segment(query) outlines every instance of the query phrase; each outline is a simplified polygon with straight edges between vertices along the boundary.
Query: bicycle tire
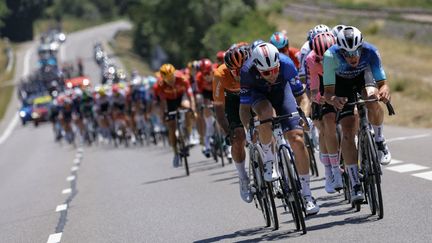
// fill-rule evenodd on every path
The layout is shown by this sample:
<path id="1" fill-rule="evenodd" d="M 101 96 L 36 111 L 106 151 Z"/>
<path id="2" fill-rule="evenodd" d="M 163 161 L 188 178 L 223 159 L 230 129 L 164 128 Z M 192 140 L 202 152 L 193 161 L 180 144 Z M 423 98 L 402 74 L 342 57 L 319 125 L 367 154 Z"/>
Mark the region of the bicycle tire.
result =
<path id="1" fill-rule="evenodd" d="M 368 153 L 370 170 L 371 174 L 371 178 L 369 188 L 373 193 L 374 199 L 373 197 L 373 202 L 375 206 L 375 214 L 372 215 L 375 215 L 378 211 L 378 219 L 382 219 L 384 215 L 383 201 L 381 187 L 381 177 L 380 179 L 381 173 L 379 167 L 380 167 L 379 160 L 378 162 L 377 149 L 375 143 L 372 139 L 372 137 L 370 133 L 369 132 L 367 136 L 368 138 Z"/>
<path id="2" fill-rule="evenodd" d="M 314 176 L 319 177 L 319 174 L 315 156 L 314 151 L 314 149 L 311 142 L 311 138 L 308 133 L 309 132 L 304 132 L 304 136 L 305 146 L 306 146 L 309 157 L 309 163 L 311 171 L 311 174 Z"/>
<path id="3" fill-rule="evenodd" d="M 269 214 L 272 222 L 273 222 L 273 226 L 274 230 L 278 230 L 279 228 L 279 223 L 276 205 L 275 202 L 273 193 L 273 189 L 272 182 L 265 182 L 265 187 L 266 197 L 268 201 L 268 204 L 270 212 Z"/>
<path id="4" fill-rule="evenodd" d="M 282 149 L 281 147 L 282 154 L 284 158 L 287 163 L 285 164 L 284 165 L 284 169 L 287 174 L 291 188 L 294 200 L 293 204 L 294 204 L 295 209 L 303 234 L 306 234 L 307 232 L 305 221 L 303 213 L 304 212 L 303 207 L 304 209 L 303 204 L 299 201 L 302 200 L 298 182 L 296 179 L 296 171 L 294 167 L 295 165 L 294 161 L 292 159 L 293 157 L 288 148 L 284 147 Z M 291 155 L 291 156 L 288 156 L 288 152 Z"/>
<path id="5" fill-rule="evenodd" d="M 219 153 L 221 160 L 222 167 L 224 167 L 225 163 L 224 158 L 223 140 L 222 135 L 221 137 L 219 133 L 218 135 L 218 141 Z"/>
<path id="6" fill-rule="evenodd" d="M 282 191 L 283 195 L 283 201 L 285 209 L 285 211 L 287 206 L 289 211 L 291 215 L 295 226 L 297 231 L 300 230 L 301 225 L 297 214 L 295 210 L 295 205 L 293 204 L 295 203 L 290 200 L 290 190 L 288 180 L 286 175 L 285 170 L 283 167 L 282 161 L 279 161 L 280 173 L 281 178 L 279 179 L 280 181 Z M 278 157 L 281 158 L 281 156 Z"/>
<path id="7" fill-rule="evenodd" d="M 261 212 L 262 212 L 266 227 L 270 227 L 271 226 L 271 222 L 269 208 L 266 201 L 264 200 L 263 199 L 262 186 L 262 182 L 264 182 L 259 166 L 260 161 L 259 160 L 259 153 L 257 149 L 253 149 L 250 153 L 250 167 L 249 167 L 252 172 L 254 185 L 256 192 L 253 197 L 257 200 L 260 207 Z M 261 174 L 257 175 L 257 170 Z"/>

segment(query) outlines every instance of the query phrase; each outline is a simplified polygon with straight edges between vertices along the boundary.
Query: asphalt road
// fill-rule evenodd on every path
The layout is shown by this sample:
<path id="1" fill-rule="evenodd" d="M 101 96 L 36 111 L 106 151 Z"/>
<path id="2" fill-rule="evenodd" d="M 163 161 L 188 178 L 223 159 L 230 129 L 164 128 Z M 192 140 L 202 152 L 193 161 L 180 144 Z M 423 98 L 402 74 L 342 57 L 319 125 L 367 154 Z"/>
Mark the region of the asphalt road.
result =
<path id="1" fill-rule="evenodd" d="M 306 218 L 308 232 L 305 236 L 295 232 L 290 216 L 279 207 L 280 230 L 276 231 L 262 227 L 264 223 L 260 212 L 251 204 L 244 203 L 239 197 L 237 173 L 233 165 L 222 167 L 200 154 L 198 147 L 193 148 L 190 160 L 191 175 L 187 178 L 183 168 L 171 168 L 172 155 L 169 148 L 161 146 L 117 148 L 107 145 L 80 148 L 54 143 L 50 125 L 46 124 L 38 128 L 17 126 L 0 146 L 0 242 L 250 242 L 262 241 L 299 242 L 432 242 L 432 161 L 431 157 L 432 129 L 411 129 L 386 126 L 385 132 L 395 162 L 384 169 L 383 185 L 385 210 L 384 219 L 378 220 L 371 216 L 367 206 L 363 206 L 361 212 L 356 212 L 343 201 L 343 196 L 339 194 L 327 195 L 323 189 L 323 177 L 312 178 L 312 191 L 322 209 L 318 215 Z M 68 35 L 64 60 L 73 60 L 78 56 L 85 58 L 85 71 L 93 78 L 98 78 L 99 71 L 91 58 L 94 40 L 108 40 L 117 29 L 129 27 L 124 21 Z"/>

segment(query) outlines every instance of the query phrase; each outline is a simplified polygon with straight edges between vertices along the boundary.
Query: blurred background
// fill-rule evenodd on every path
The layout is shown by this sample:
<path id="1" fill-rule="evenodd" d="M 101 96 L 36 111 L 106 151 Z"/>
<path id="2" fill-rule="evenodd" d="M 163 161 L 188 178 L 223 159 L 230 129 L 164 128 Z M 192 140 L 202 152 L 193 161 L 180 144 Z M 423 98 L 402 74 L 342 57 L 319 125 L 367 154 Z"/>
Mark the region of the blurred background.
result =
<path id="1" fill-rule="evenodd" d="M 0 26 L 1 32 L 0 51 L 0 118 L 2 118 L 13 91 L 13 50 L 19 47 L 19 43 L 34 40 L 51 30 L 67 33 L 124 18 L 133 24 L 132 30 L 118 32 L 113 40 L 108 43 L 129 74 L 132 70 L 139 70 L 144 74 L 151 74 L 163 61 L 169 61 L 179 68 L 185 66 L 188 61 L 209 56 L 216 60 L 216 51 L 227 49 L 232 43 L 240 41 L 252 41 L 259 38 L 267 40 L 274 31 L 286 30 L 291 46 L 298 48 L 304 43 L 308 29 L 318 24 L 325 24 L 331 27 L 337 24 L 353 25 L 359 28 L 364 35 L 365 40 L 377 46 L 381 54 L 393 93 L 393 103 L 400 115 L 386 118 L 386 123 L 414 127 L 432 127 L 432 113 L 428 110 L 432 100 L 432 80 L 430 68 L 432 60 L 432 2 L 428 0 L 376 0 L 311 0 L 305 1 L 277 0 L 222 0 L 218 1 L 178 0 L 0 0 Z"/>

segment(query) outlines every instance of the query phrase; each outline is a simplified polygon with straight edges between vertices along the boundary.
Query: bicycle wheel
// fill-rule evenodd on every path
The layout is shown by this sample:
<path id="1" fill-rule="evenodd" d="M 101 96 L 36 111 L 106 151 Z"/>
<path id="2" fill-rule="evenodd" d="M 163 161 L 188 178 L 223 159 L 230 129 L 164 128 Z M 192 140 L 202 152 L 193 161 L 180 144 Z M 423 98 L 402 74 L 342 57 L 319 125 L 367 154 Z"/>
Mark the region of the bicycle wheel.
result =
<path id="1" fill-rule="evenodd" d="M 263 179 L 262 175 L 260 171 L 259 162 L 260 164 L 259 157 L 259 152 L 255 149 L 251 150 L 250 151 L 250 166 L 249 164 L 250 175 L 252 175 L 253 184 L 254 190 L 255 188 L 254 196 L 255 206 L 262 212 L 266 227 L 270 227 L 271 223 L 269 207 L 266 200 L 264 200 L 263 192 L 262 187 L 263 189 Z"/>
<path id="2" fill-rule="evenodd" d="M 265 186 L 264 191 L 265 192 L 264 197 L 267 202 L 268 207 L 269 211 L 270 218 L 273 224 L 274 230 L 280 229 L 279 228 L 279 224 L 276 206 L 273 194 L 273 189 L 272 182 L 265 182 Z"/>
<path id="3" fill-rule="evenodd" d="M 220 134 L 218 134 L 218 139 L 217 143 L 218 147 L 218 155 L 220 156 L 221 160 L 222 167 L 224 167 L 224 143 L 223 136 Z"/>
<path id="4" fill-rule="evenodd" d="M 311 173 L 313 175 L 317 177 L 319 176 L 319 174 L 316 160 L 315 156 L 314 149 L 313 145 L 311 141 L 311 137 L 310 137 L 308 132 L 304 132 L 304 139 L 306 147 L 308 152 L 310 165 Z"/>
<path id="5" fill-rule="evenodd" d="M 371 197 L 371 202 L 374 206 L 374 216 L 378 210 L 378 215 L 379 219 L 382 219 L 384 215 L 383 201 L 382 197 L 381 184 L 381 177 L 380 164 L 378 160 L 377 151 L 375 143 L 372 139 L 371 133 L 367 133 L 368 142 L 367 149 L 368 160 L 369 162 L 370 180 L 369 189 L 373 197 Z"/>
<path id="6" fill-rule="evenodd" d="M 289 184 L 287 175 L 285 172 L 283 164 L 286 161 L 283 161 L 280 155 L 279 165 L 279 169 L 281 177 L 279 181 L 281 186 L 283 196 L 282 200 L 284 205 L 285 211 L 288 206 L 289 213 L 291 214 L 296 230 L 300 230 L 301 224 L 300 226 L 300 221 L 296 212 L 295 207 L 295 206 L 292 195 L 290 198 L 290 196 L 292 192 L 290 188 L 289 189 Z"/>
<path id="7" fill-rule="evenodd" d="M 283 167 L 284 172 L 288 179 L 288 185 L 290 189 L 292 197 L 292 202 L 290 201 L 292 204 L 292 208 L 296 216 L 296 220 L 298 220 L 300 227 L 296 226 L 298 230 L 302 229 L 304 235 L 307 232 L 303 213 L 304 209 L 303 205 L 301 201 L 302 200 L 299 182 L 297 173 L 294 166 L 295 166 L 292 155 L 287 147 L 282 147 L 280 150 L 280 154 L 282 155 Z"/>

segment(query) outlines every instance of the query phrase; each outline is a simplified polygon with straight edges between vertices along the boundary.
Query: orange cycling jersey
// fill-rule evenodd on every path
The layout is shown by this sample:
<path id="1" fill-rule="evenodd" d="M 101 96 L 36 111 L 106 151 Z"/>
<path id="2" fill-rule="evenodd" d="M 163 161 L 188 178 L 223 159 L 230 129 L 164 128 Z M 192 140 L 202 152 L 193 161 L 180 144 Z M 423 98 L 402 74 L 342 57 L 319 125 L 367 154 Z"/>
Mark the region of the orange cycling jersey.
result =
<path id="1" fill-rule="evenodd" d="M 189 81 L 187 81 L 184 77 L 182 73 L 176 72 L 175 75 L 175 81 L 173 86 L 167 84 L 161 80 L 159 80 L 157 85 L 154 86 L 154 93 L 160 97 L 160 99 L 169 100 L 173 100 L 177 99 L 181 97 L 186 93 L 189 97 L 192 97 L 192 90 Z"/>
<path id="2" fill-rule="evenodd" d="M 297 53 L 299 52 L 299 49 L 291 47 L 289 47 L 289 56 L 294 63 L 294 64 L 297 69 L 301 66 L 300 65 L 299 61 L 297 57 Z"/>
<path id="3" fill-rule="evenodd" d="M 221 64 L 214 72 L 213 87 L 213 98 L 215 103 L 217 103 L 221 104 L 225 102 L 225 90 L 228 90 L 230 92 L 234 93 L 238 93 L 240 90 L 240 82 L 235 80 L 230 71 L 226 66 L 225 64 Z"/>
<path id="4" fill-rule="evenodd" d="M 212 86 L 212 75 L 210 74 L 203 74 L 200 70 L 196 75 L 195 79 L 196 79 L 197 84 L 198 92 L 202 93 L 204 91 L 212 91 L 213 87 Z"/>

